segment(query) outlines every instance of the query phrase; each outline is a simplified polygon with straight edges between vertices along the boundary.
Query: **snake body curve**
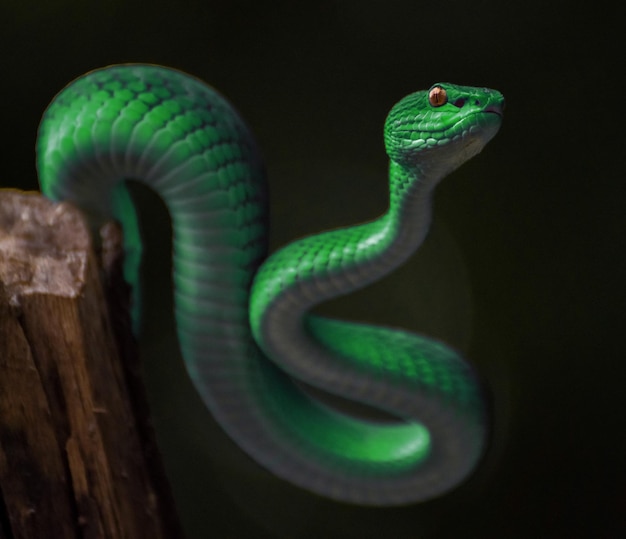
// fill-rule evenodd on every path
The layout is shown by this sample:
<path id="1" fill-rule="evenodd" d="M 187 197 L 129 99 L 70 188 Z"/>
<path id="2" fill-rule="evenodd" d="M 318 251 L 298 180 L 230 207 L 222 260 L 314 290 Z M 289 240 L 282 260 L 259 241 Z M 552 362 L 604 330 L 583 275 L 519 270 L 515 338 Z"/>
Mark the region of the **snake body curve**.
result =
<path id="1" fill-rule="evenodd" d="M 300 239 L 267 257 L 266 184 L 262 162 L 250 131 L 232 106 L 212 88 L 184 73 L 160 66 L 128 64 L 108 67 L 83 75 L 60 92 L 45 111 L 38 133 L 37 162 L 42 192 L 54 200 L 68 200 L 82 208 L 94 227 L 114 216 L 125 226 L 128 280 L 137 288 L 139 242 L 135 212 L 123 180 L 143 181 L 163 198 L 172 218 L 175 310 L 180 348 L 191 380 L 224 430 L 253 458 L 276 475 L 306 489 L 337 500 L 366 505 L 396 505 L 426 500 L 450 490 L 468 476 L 481 457 L 487 435 L 487 409 L 477 374 L 454 350 L 439 342 L 400 330 L 329 319 L 308 314 L 314 305 L 372 283 L 398 266 L 418 248 L 429 229 L 431 192 L 441 179 L 482 149 L 500 127 L 503 99 L 499 91 L 442 84 L 406 97 L 392 108 L 385 125 L 385 144 L 390 160 L 390 201 L 388 211 L 377 220 Z M 302 390 L 294 379 L 332 394 L 380 409 L 399 419 L 390 423 L 348 414 Z"/>

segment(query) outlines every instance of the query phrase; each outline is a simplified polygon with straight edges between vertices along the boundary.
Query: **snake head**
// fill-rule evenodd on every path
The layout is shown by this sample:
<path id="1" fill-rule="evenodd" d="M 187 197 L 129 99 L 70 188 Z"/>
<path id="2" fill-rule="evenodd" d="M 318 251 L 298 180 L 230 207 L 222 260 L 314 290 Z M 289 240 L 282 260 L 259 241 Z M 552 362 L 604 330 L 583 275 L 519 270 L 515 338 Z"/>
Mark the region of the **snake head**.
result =
<path id="1" fill-rule="evenodd" d="M 387 118 L 384 131 L 386 150 L 391 160 L 407 168 L 427 168 L 438 167 L 441 176 L 447 174 L 478 153 L 497 132 L 501 123 L 504 106 L 504 99 L 501 93 L 493 89 L 462 86 L 447 83 L 437 83 L 427 91 L 422 91 L 411 94 L 399 101 L 391 110 Z"/>

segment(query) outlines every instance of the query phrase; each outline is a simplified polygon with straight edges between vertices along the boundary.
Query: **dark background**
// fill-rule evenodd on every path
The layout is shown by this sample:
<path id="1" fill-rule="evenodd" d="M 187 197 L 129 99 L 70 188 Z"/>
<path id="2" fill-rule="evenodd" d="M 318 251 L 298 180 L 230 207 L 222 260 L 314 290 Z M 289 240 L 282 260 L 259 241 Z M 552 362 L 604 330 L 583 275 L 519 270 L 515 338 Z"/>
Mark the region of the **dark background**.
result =
<path id="1" fill-rule="evenodd" d="M 318 2 L 98 1 L 3 2 L 0 17 L 0 57 L 2 68 L 3 168 L 0 185 L 37 189 L 33 144 L 40 115 L 54 94 L 78 74 L 107 64 L 130 61 L 161 63 L 183 69 L 213 84 L 232 100 L 253 127 L 266 158 L 271 187 L 273 248 L 306 233 L 372 218 L 384 210 L 386 202 L 386 158 L 382 142 L 382 123 L 391 105 L 404 95 L 442 80 L 498 88 L 508 98 L 504 126 L 483 153 L 442 183 L 436 192 L 433 231 L 417 257 L 399 272 L 368 290 L 325 307 L 323 312 L 406 327 L 440 337 L 461 349 L 487 379 L 493 392 L 495 428 L 490 450 L 474 477 L 448 496 L 423 504 L 395 509 L 358 508 L 322 500 L 275 479 L 245 458 L 214 424 L 188 382 L 177 357 L 167 297 L 159 288 L 150 298 L 145 362 L 156 424 L 175 495 L 190 538 L 279 538 L 626 537 L 624 401 L 626 374 L 623 339 L 624 213 L 624 151 L 623 38 L 614 11 L 601 9 L 600 3 L 457 1 Z M 146 202 L 149 252 L 158 251 L 158 236 L 168 234 L 165 213 L 156 201 Z M 150 261 L 150 276 L 167 282 L 168 242 L 161 239 L 162 249 Z"/>

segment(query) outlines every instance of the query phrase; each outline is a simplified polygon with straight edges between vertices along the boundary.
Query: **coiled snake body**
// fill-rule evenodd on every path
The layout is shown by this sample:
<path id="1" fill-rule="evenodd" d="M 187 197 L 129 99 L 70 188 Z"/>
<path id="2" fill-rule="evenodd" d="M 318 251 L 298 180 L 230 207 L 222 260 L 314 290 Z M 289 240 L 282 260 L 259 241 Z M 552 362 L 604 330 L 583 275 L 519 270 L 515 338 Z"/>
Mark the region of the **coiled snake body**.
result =
<path id="1" fill-rule="evenodd" d="M 430 196 L 439 180 L 480 151 L 500 127 L 503 99 L 498 91 L 444 84 L 407 96 L 392 108 L 384 128 L 385 144 L 390 160 L 390 200 L 388 212 L 374 221 L 301 239 L 266 258 L 267 236 L 264 174 L 260 157 L 248 128 L 224 98 L 197 79 L 166 67 L 129 64 L 105 68 L 83 75 L 60 92 L 46 110 L 40 126 L 37 145 L 38 167 L 42 192 L 54 200 L 68 200 L 82 208 L 95 227 L 115 215 L 125 226 L 129 282 L 138 287 L 136 217 L 123 179 L 143 181 L 163 198 L 172 218 L 175 309 L 180 347 L 191 380 L 222 427 L 248 454 L 273 473 L 308 490 L 338 500 L 367 505 L 406 504 L 434 497 L 454 487 L 472 471 L 483 452 L 487 431 L 486 407 L 481 387 L 473 370 L 457 353 L 442 343 L 400 330 L 334 320 L 307 314 L 315 304 L 370 284 L 400 265 L 423 242 L 430 220 Z M 393 414 L 399 421 L 385 422 L 346 414 L 304 392 L 292 379 Z"/>

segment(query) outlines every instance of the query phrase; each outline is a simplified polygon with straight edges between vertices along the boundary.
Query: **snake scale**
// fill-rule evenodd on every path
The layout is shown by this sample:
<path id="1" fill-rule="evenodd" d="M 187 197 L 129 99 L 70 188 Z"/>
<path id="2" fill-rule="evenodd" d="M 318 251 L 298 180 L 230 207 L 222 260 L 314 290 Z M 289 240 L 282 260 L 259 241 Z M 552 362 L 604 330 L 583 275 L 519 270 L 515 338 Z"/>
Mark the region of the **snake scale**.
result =
<path id="1" fill-rule="evenodd" d="M 440 180 L 481 150 L 500 128 L 504 99 L 498 91 L 443 83 L 405 97 L 390 110 L 383 132 L 389 160 L 389 210 L 370 222 L 302 238 L 267 256 L 267 197 L 263 163 L 250 130 L 227 100 L 200 80 L 176 70 L 154 65 L 124 64 L 92 71 L 73 81 L 56 96 L 43 115 L 37 138 L 37 164 L 42 192 L 52 200 L 70 201 L 82 209 L 94 228 L 114 216 L 125 226 L 126 276 L 138 293 L 140 242 L 137 218 L 125 180 L 141 181 L 158 193 L 168 208 L 172 222 L 174 299 L 179 344 L 190 378 L 217 421 L 245 452 L 274 474 L 305 489 L 336 500 L 365 505 L 401 505 L 426 500 L 452 489 L 472 472 L 484 451 L 488 432 L 488 414 L 484 391 L 476 373 L 453 349 L 432 339 L 400 330 L 320 317 L 309 313 L 316 304 L 374 283 L 406 260 L 423 243 L 430 221 L 432 191 Z M 383 411 L 396 419 L 391 421 L 347 413 L 302 388 L 309 387 Z"/>

